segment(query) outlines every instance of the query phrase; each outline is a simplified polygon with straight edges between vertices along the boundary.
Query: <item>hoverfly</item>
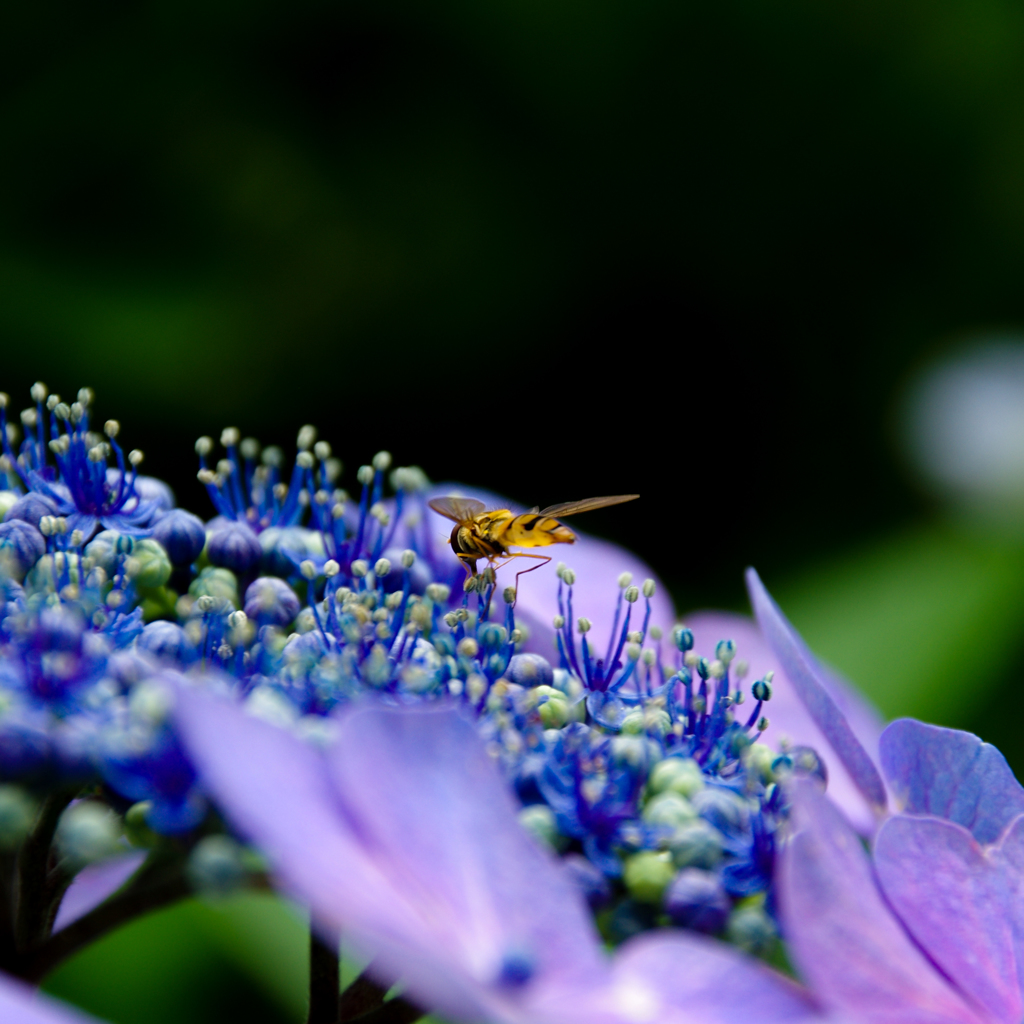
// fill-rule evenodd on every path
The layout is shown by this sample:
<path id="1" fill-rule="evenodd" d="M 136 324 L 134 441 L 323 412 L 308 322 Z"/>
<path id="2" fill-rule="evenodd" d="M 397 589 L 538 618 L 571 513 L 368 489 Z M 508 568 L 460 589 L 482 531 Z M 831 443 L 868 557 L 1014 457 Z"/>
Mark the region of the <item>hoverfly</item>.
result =
<path id="1" fill-rule="evenodd" d="M 484 503 L 476 499 L 451 496 L 429 500 L 429 507 L 457 524 L 452 530 L 449 543 L 470 576 L 476 576 L 478 559 L 485 558 L 494 569 L 497 559 L 504 559 L 503 565 L 513 558 L 522 557 L 541 560 L 539 564 L 516 574 L 516 585 L 520 575 L 551 561 L 551 556 L 510 551 L 509 546 L 532 547 L 575 542 L 576 535 L 554 517 L 564 517 L 637 499 L 640 495 L 633 494 L 593 498 L 553 505 L 542 510 L 535 508 L 525 513 L 517 514 L 508 509 L 486 510 Z"/>

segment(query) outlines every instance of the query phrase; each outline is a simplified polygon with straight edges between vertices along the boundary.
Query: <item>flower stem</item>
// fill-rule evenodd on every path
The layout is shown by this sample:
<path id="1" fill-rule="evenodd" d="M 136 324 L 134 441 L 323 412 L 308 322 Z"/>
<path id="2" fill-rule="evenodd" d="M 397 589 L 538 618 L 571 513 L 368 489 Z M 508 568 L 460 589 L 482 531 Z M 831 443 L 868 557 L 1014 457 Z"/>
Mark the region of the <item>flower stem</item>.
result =
<path id="1" fill-rule="evenodd" d="M 51 846 L 56 828 L 61 815 L 75 795 L 76 791 L 65 789 L 52 794 L 44 800 L 33 828 L 24 841 L 17 857 L 13 912 L 14 938 L 17 951 L 21 954 L 47 939 L 51 927 L 55 906 L 71 878 L 57 865 L 52 863 Z"/>
<path id="2" fill-rule="evenodd" d="M 184 857 L 177 850 L 169 854 L 165 851 L 153 855 L 123 890 L 47 939 L 35 948 L 23 952 L 7 970 L 27 981 L 37 983 L 52 969 L 69 956 L 114 928 L 144 913 L 165 906 L 189 895 L 191 888 L 183 870 Z"/>
<path id="3" fill-rule="evenodd" d="M 310 940 L 309 1010 L 306 1024 L 338 1024 L 340 1001 L 340 976 L 338 950 L 340 939 L 335 931 L 332 942 L 325 942 L 316 931 L 311 929 Z"/>

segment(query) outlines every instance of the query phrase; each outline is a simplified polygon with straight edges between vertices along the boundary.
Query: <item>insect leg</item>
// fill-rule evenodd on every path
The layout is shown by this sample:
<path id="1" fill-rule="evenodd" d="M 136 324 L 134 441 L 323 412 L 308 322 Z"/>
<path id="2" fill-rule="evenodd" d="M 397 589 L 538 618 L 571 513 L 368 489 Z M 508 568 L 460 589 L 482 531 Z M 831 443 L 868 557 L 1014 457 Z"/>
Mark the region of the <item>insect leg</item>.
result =
<path id="1" fill-rule="evenodd" d="M 516 574 L 514 587 L 516 595 L 518 594 L 518 585 L 520 576 L 541 567 L 552 560 L 552 556 L 546 556 L 517 552 L 508 554 L 508 559 L 519 557 L 523 557 L 540 560 L 539 564 L 535 565 L 528 569 L 522 570 Z"/>

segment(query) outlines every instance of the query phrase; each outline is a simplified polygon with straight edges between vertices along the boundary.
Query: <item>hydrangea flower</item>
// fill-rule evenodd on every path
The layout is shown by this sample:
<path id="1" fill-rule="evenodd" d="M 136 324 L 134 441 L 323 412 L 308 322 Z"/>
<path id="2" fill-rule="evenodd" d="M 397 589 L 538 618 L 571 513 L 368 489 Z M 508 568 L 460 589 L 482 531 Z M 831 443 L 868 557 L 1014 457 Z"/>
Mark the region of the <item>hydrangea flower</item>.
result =
<path id="1" fill-rule="evenodd" d="M 453 1019 L 505 1021 L 626 1021 L 706 1018 L 717 1020 L 800 1020 L 816 1016 L 812 1005 L 791 983 L 740 955 L 697 938 L 669 932 L 633 940 L 608 965 L 580 894 L 559 863 L 522 830 L 506 784 L 472 724 L 453 709 L 358 708 L 341 719 L 334 743 L 321 752 L 197 689 L 182 688 L 177 695 L 176 718 L 208 784 L 239 828 L 265 849 L 286 889 L 309 905 L 326 934 L 339 927 L 373 962 L 373 972 L 385 985 L 401 979 L 418 1002 Z"/>
<path id="2" fill-rule="evenodd" d="M 699 634 L 675 622 L 670 600 L 645 565 L 615 546 L 581 534 L 566 552 L 574 567 L 554 563 L 530 575 L 516 594 L 490 569 L 469 579 L 444 542 L 449 527 L 426 505 L 435 490 L 417 468 L 395 468 L 385 451 L 357 470 L 358 500 L 338 488 L 342 468 L 310 426 L 300 431 L 295 467 L 286 476 L 280 451 L 264 450 L 229 428 L 220 436 L 227 455 L 210 469 L 213 440 L 199 441 L 200 471 L 218 514 L 209 523 L 154 497 L 143 527 L 141 477 L 106 478 L 105 502 L 135 493 L 94 537 L 72 529 L 53 495 L 70 494 L 67 457 L 88 441 L 89 395 L 67 411 L 50 395 L 51 433 L 27 438 L 10 467 L 12 486 L 34 488 L 14 500 L 0 529 L 0 598 L 0 785 L 19 784 L 11 800 L 44 801 L 61 793 L 48 834 L 10 831 L 9 842 L 49 843 L 74 787 L 94 787 L 84 812 L 66 811 L 102 833 L 77 846 L 58 885 L 40 899 L 37 925 L 10 968 L 35 977 L 97 921 L 88 908 L 111 894 L 103 879 L 122 877 L 113 865 L 94 864 L 70 882 L 81 865 L 136 847 L 148 854 L 117 900 L 158 887 L 161 899 L 177 898 L 195 881 L 246 877 L 234 846 L 226 874 L 209 867 L 224 854 L 205 845 L 204 830 L 220 827 L 208 813 L 204 782 L 169 715 L 173 694 L 187 684 L 229 696 L 248 712 L 312 746 L 329 743 L 345 714 L 362 705 L 399 709 L 454 705 L 477 732 L 517 802 L 521 826 L 548 846 L 591 908 L 604 940 L 612 944 L 671 925 L 722 937 L 764 955 L 776 945 L 775 864 L 788 812 L 782 784 L 793 776 L 837 777 L 836 795 L 853 821 L 871 815 L 845 754 L 843 734 L 802 708 L 790 677 L 800 667 L 768 659 L 762 637 L 744 620 L 698 620 Z M 68 882 L 84 924 L 58 908 Z M 45 393 L 35 390 L 37 428 Z M 45 436 L 58 467 L 45 462 Z"/>

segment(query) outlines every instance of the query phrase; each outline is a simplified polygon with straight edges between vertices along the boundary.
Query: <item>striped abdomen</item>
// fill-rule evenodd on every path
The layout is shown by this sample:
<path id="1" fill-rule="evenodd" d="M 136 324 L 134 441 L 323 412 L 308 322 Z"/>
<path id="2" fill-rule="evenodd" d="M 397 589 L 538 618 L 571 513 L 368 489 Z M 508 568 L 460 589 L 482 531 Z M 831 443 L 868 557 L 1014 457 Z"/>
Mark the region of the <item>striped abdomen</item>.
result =
<path id="1" fill-rule="evenodd" d="M 488 539 L 498 542 L 505 547 L 512 546 L 527 547 L 546 546 L 558 543 L 574 543 L 576 535 L 556 519 L 535 513 L 527 513 L 514 516 L 507 512 L 508 517 L 495 524 L 488 530 Z"/>

